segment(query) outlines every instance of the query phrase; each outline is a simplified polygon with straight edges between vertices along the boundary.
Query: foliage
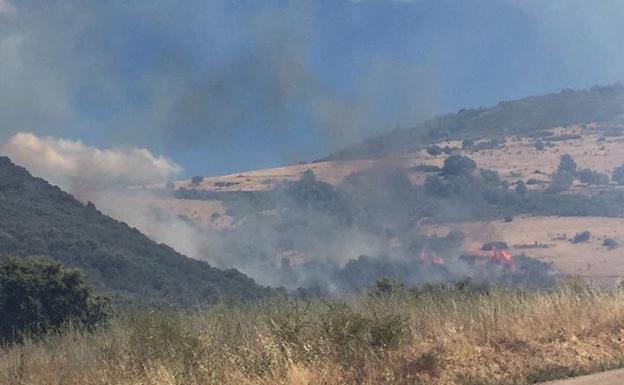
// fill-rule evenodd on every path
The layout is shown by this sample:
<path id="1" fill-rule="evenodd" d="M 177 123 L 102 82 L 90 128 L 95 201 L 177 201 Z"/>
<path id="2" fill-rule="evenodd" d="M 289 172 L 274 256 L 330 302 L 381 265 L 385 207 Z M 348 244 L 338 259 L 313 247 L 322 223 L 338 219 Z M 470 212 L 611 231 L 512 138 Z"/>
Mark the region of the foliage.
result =
<path id="1" fill-rule="evenodd" d="M 567 90 L 547 95 L 533 96 L 513 101 L 505 101 L 491 107 L 482 107 L 474 109 L 463 109 L 455 113 L 439 116 L 424 122 L 410 129 L 396 130 L 388 134 L 373 138 L 329 156 L 323 160 L 341 160 L 377 158 L 394 153 L 399 153 L 423 147 L 423 143 L 434 143 L 447 138 L 461 139 L 480 137 L 499 137 L 522 134 L 538 137 L 550 134 L 548 130 L 554 127 L 563 127 L 575 124 L 610 120 L 624 113 L 624 85 L 616 84 L 610 86 L 571 91 Z"/>
<path id="2" fill-rule="evenodd" d="M 19 339 L 24 335 L 37 336 L 53 331 L 58 331 L 61 327 L 70 323 L 76 326 L 91 329 L 104 323 L 108 316 L 108 300 L 93 294 L 92 289 L 77 270 L 67 269 L 57 262 L 38 259 L 25 259 L 7 258 L 0 263 L 0 341 Z"/>
<path id="3" fill-rule="evenodd" d="M 442 154 L 442 149 L 440 146 L 436 145 L 432 145 L 428 147 L 427 148 L 427 153 L 432 156 L 437 156 L 441 154 Z"/>
<path id="4" fill-rule="evenodd" d="M 569 154 L 565 154 L 561 156 L 559 165 L 558 169 L 558 173 L 567 173 L 574 174 L 576 171 L 577 166 L 576 163 L 572 157 Z"/>
<path id="5" fill-rule="evenodd" d="M 468 175 L 476 170 L 476 163 L 471 159 L 465 156 L 459 155 L 451 155 L 445 160 L 442 168 L 441 175 L 448 176 L 455 176 Z"/>
<path id="6" fill-rule="evenodd" d="M 610 250 L 613 250 L 619 247 L 619 243 L 615 240 L 611 238 L 607 238 L 603 241 L 602 245 Z"/>
<path id="7" fill-rule="evenodd" d="M 72 328 L 20 345 L 5 347 L 0 353 L 0 383 L 10 385 L 81 384 L 239 384 L 258 385 L 281 384 L 429 384 L 433 385 L 506 384 L 522 385 L 569 374 L 587 373 L 621 366 L 624 348 L 619 341 L 624 313 L 624 295 L 621 290 L 601 291 L 577 284 L 565 284 L 547 291 L 522 291 L 480 286 L 465 280 L 454 285 L 425 287 L 399 296 L 359 297 L 338 301 L 304 303 L 285 299 L 236 306 L 212 305 L 196 313 L 155 312 L 124 314 L 112 319 L 108 327 L 90 334 Z"/>
<path id="8" fill-rule="evenodd" d="M 587 242 L 590 240 L 591 236 L 591 232 L 587 231 L 584 231 L 576 234 L 575 235 L 572 240 L 572 243 L 582 243 Z"/>
<path id="9" fill-rule="evenodd" d="M 624 185 L 624 164 L 620 166 L 619 166 L 613 170 L 612 176 L 612 180 L 621 185 Z"/>
<path id="10" fill-rule="evenodd" d="M 551 182 L 548 188 L 548 191 L 558 193 L 568 190 L 572 185 L 574 181 L 574 174 L 566 171 L 559 171 L 552 176 Z"/>
<path id="11" fill-rule="evenodd" d="M 526 183 L 523 181 L 521 180 L 516 183 L 515 192 L 520 195 L 523 196 L 528 193 L 528 189 Z"/>
<path id="12" fill-rule="evenodd" d="M 609 175 L 605 174 L 589 169 L 583 169 L 576 172 L 576 177 L 583 183 L 597 185 L 605 185 L 609 184 Z"/>
<path id="13" fill-rule="evenodd" d="M 269 290 L 258 286 L 252 280 L 235 270 L 222 271 L 202 262 L 185 257 L 163 244 L 157 244 L 136 230 L 99 212 L 93 205 L 84 205 L 68 194 L 40 179 L 32 177 L 25 169 L 13 165 L 8 158 L 0 157 L 0 256 L 11 256 L 22 257 L 34 255 L 47 256 L 68 266 L 81 269 L 97 292 L 105 294 L 116 304 L 165 307 L 170 306 L 189 307 L 224 300 L 258 299 L 270 294 Z"/>

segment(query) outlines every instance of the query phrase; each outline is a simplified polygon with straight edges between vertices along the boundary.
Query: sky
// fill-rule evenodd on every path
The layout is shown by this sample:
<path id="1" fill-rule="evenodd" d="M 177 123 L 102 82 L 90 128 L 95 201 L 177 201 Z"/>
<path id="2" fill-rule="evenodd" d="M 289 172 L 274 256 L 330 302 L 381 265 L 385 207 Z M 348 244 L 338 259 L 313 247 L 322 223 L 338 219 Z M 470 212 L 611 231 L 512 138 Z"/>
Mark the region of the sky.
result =
<path id="1" fill-rule="evenodd" d="M 124 162 L 153 165 L 153 176 L 163 179 L 196 175 L 215 175 L 312 160 L 371 136 L 401 128 L 413 127 L 426 118 L 467 107 L 489 106 L 504 100 L 574 88 L 611 84 L 624 79 L 624 5 L 620 0 L 385 0 L 250 1 L 76 0 L 0 0 L 0 148 L 5 153 L 40 159 L 93 172 L 114 163 L 117 171 Z M 135 165 L 127 175 L 137 175 Z M 90 167 L 79 167 L 88 158 Z M 102 158 L 105 166 L 92 164 Z"/>

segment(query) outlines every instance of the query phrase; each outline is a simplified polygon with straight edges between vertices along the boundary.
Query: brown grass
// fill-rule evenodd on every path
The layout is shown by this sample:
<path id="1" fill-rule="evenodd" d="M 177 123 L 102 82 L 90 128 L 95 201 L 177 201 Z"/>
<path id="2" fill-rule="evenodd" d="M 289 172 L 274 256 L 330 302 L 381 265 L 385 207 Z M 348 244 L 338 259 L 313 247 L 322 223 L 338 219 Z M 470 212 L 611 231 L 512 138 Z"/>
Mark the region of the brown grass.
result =
<path id="1" fill-rule="evenodd" d="M 463 384 L 526 384 L 553 378 L 602 370 L 622 365 L 624 356 L 624 293 L 598 291 L 575 285 L 569 285 L 549 293 L 525 293 L 494 290 L 487 295 L 445 290 L 433 290 L 415 295 L 405 293 L 386 298 L 363 297 L 348 304 L 334 303 L 303 304 L 283 300 L 260 305 L 234 306 L 218 305 L 192 315 L 156 313 L 119 316 L 107 329 L 91 334 L 75 330 L 0 350 L 0 383 L 9 385 L 166 384 Z"/>

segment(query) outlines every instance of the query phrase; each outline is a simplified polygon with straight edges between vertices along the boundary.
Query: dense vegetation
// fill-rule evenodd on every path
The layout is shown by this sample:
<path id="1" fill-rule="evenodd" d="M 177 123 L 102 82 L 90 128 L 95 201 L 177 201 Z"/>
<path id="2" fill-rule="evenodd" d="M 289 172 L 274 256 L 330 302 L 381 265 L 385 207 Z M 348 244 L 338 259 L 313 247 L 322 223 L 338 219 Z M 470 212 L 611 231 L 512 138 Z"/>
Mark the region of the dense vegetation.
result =
<path id="1" fill-rule="evenodd" d="M 91 330 L 107 321 L 109 308 L 107 299 L 94 295 L 91 287 L 87 285 L 79 271 L 65 268 L 57 262 L 40 259 L 25 259 L 7 258 L 0 265 L 0 343 L 18 341 L 25 336 L 34 337 L 57 331 L 70 324 L 87 330 Z"/>
<path id="2" fill-rule="evenodd" d="M 227 299 L 256 299 L 267 295 L 268 290 L 257 285 L 253 281 L 236 270 L 223 271 L 212 267 L 205 263 L 185 257 L 163 244 L 157 244 L 135 229 L 102 214 L 91 204 L 84 205 L 68 194 L 40 179 L 32 177 L 25 169 L 13 165 L 8 158 L 0 157 L 0 256 L 47 256 L 84 271 L 98 292 L 107 294 L 117 303 L 127 303 L 138 305 L 173 306 L 189 307 Z"/>
<path id="3" fill-rule="evenodd" d="M 40 385 L 49 384 L 82 385 L 249 384 L 284 384 L 307 385 L 336 384 L 407 384 L 458 385 L 531 384 L 556 378 L 621 367 L 624 360 L 624 346 L 621 341 L 624 316 L 624 295 L 621 291 L 599 292 L 573 282 L 548 292 L 530 292 L 471 285 L 467 283 L 410 290 L 385 279 L 368 293 L 350 301 L 328 301 L 307 303 L 285 300 L 242 306 L 214 305 L 197 314 L 156 312 L 124 315 L 111 320 L 109 327 L 90 333 L 70 329 L 65 333 L 11 347 L 0 348 L 0 383 L 8 385 Z"/>
<path id="4" fill-rule="evenodd" d="M 501 102 L 491 108 L 463 109 L 456 113 L 436 117 L 410 129 L 398 129 L 389 134 L 369 139 L 364 142 L 331 155 L 323 160 L 340 160 L 374 158 L 382 157 L 389 154 L 415 150 L 421 148 L 429 142 L 435 142 L 445 138 L 460 139 L 473 139 L 482 137 L 491 138 L 521 134 L 538 136 L 549 135 L 547 129 L 560 126 L 610 120 L 624 113 L 624 85 L 616 84 L 608 87 L 595 87 L 585 90 L 564 90 L 559 93 L 528 97 L 520 100 Z M 550 138 L 550 140 L 560 140 L 565 138 Z M 438 154 L 438 149 L 432 149 Z"/>

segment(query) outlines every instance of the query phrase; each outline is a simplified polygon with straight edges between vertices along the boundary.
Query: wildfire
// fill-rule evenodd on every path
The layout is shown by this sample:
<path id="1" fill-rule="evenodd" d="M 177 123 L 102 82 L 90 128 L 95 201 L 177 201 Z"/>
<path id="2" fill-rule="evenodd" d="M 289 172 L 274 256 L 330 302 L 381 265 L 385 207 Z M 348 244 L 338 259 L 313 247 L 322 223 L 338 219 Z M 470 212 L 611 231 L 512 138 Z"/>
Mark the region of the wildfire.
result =
<path id="1" fill-rule="evenodd" d="M 427 251 L 423 249 L 420 252 L 418 260 L 424 264 L 440 265 L 444 265 L 445 263 L 444 259 L 440 256 L 433 254 L 432 254 Z"/>
<path id="2" fill-rule="evenodd" d="M 499 263 L 508 266 L 511 270 L 515 270 L 516 268 L 513 258 L 513 255 L 507 250 L 503 250 L 495 249 L 488 252 L 488 256 L 491 261 Z"/>

